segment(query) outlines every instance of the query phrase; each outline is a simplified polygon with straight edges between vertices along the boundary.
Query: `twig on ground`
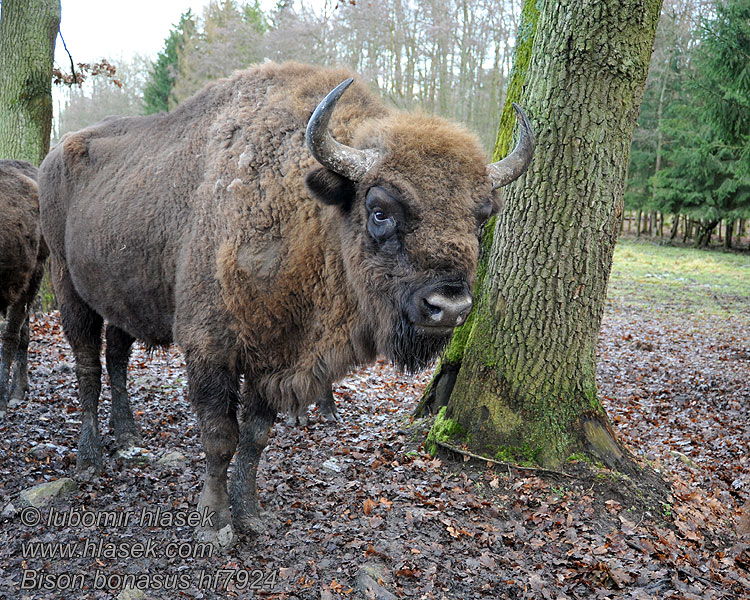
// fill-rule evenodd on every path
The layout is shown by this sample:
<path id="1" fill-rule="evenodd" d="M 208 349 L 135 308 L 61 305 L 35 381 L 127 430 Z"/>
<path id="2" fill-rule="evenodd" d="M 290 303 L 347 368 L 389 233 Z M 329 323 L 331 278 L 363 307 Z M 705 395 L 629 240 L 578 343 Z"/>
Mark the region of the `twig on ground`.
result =
<path id="1" fill-rule="evenodd" d="M 521 466 L 511 463 L 500 461 L 479 455 L 445 443 L 440 441 L 436 441 L 437 445 L 444 448 L 462 455 L 487 462 L 495 465 L 505 466 L 509 469 L 513 468 L 519 470 L 530 471 L 576 479 L 576 477 L 567 473 L 539 467 L 533 467 Z"/>

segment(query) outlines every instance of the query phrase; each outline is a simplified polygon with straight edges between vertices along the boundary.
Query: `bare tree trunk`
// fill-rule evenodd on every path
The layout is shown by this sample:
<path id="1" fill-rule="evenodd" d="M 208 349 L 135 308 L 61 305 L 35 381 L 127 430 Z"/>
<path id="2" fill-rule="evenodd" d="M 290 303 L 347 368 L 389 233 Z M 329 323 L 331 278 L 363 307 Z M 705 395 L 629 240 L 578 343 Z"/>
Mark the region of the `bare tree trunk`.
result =
<path id="1" fill-rule="evenodd" d="M 670 241 L 674 241 L 675 238 L 678 232 L 678 228 L 680 221 L 680 214 L 678 213 L 673 216 L 673 221 L 671 227 L 670 234 L 670 238 L 669 236 Z"/>
<path id="2" fill-rule="evenodd" d="M 507 189 L 505 209 L 498 218 L 488 269 L 459 371 L 447 406 L 438 415 L 427 445 L 441 441 L 468 445 L 476 454 L 553 466 L 559 465 L 577 451 L 629 474 L 639 470 L 615 437 L 597 392 L 595 351 L 623 201 L 623 188 L 629 149 L 642 96 L 662 0 L 543 3 L 527 0 L 539 6 L 537 30 L 523 101 L 539 134 L 536 153 L 527 173 Z"/>
<path id="3" fill-rule="evenodd" d="M 3 0 L 0 17 L 0 157 L 28 160 L 38 166 L 49 149 L 52 114 L 51 83 L 54 48 L 60 20 L 60 0 Z"/>
<path id="4" fill-rule="evenodd" d="M 735 220 L 727 220 L 725 228 L 724 246 L 727 250 L 732 248 L 732 240 Z"/>

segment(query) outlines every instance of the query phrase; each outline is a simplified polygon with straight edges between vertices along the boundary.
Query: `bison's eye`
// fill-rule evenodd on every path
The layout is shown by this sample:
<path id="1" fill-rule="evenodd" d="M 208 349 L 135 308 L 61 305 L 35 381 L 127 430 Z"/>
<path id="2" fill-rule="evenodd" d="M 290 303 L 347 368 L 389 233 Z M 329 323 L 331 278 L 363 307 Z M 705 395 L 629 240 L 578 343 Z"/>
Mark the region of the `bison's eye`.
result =
<path id="1" fill-rule="evenodd" d="M 391 236 L 396 230 L 396 221 L 394 217 L 388 215 L 385 211 L 379 209 L 375 209 L 370 212 L 367 227 L 370 234 L 376 241 L 383 241 Z"/>
<path id="2" fill-rule="evenodd" d="M 376 241 L 382 243 L 395 238 L 394 236 L 397 231 L 399 222 L 403 222 L 403 208 L 392 192 L 381 186 L 375 186 L 367 192 L 365 205 L 368 213 L 367 224 L 367 229 L 371 237 Z"/>

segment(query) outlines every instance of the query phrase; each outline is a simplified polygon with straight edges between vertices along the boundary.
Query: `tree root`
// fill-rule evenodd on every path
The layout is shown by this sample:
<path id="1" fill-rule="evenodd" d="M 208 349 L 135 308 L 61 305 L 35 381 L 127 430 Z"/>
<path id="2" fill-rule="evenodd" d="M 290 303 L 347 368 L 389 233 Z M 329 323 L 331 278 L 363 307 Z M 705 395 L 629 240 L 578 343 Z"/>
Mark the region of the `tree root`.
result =
<path id="1" fill-rule="evenodd" d="M 456 453 L 489 463 L 519 470 L 526 471 L 536 472 L 544 474 L 576 479 L 577 477 L 564 472 L 538 467 L 521 466 L 516 464 L 500 461 L 473 453 L 440 441 L 435 441 L 436 445 Z"/>

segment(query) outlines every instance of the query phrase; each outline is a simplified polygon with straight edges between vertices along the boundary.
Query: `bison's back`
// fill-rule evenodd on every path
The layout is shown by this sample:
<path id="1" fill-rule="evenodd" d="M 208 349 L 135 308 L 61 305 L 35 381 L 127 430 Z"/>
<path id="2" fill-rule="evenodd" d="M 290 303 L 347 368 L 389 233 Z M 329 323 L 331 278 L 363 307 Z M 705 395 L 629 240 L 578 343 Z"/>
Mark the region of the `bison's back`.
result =
<path id="1" fill-rule="evenodd" d="M 0 313 L 5 312 L 8 306 L 16 301 L 26 287 L 35 265 L 40 244 L 39 213 L 37 186 L 35 182 L 36 170 L 31 164 L 20 161 L 0 160 L 0 214 L 4 215 L 0 221 Z"/>
<path id="2" fill-rule="evenodd" d="M 293 64 L 268 64 L 251 69 L 211 84 L 170 113 L 146 117 L 112 118 L 63 138 L 40 168 L 42 226 L 53 256 L 64 262 L 80 298 L 108 321 L 151 344 L 172 341 L 176 311 L 188 311 L 187 319 L 203 319 L 205 311 L 222 309 L 221 288 L 215 276 L 221 245 L 240 243 L 250 235 L 249 252 L 258 243 L 261 248 L 273 247 L 302 215 L 299 202 L 304 201 L 307 211 L 318 211 L 318 203 L 308 197 L 302 179 L 314 161 L 305 148 L 304 129 L 314 106 L 348 73 Z M 358 120 L 384 111 L 362 87 L 342 107 L 332 129 L 339 139 L 348 143 Z M 272 240 L 254 237 L 255 227 Z"/>
<path id="3" fill-rule="evenodd" d="M 79 296 L 105 319 L 145 341 L 155 344 L 168 343 L 171 339 L 175 266 L 182 236 L 188 228 L 196 177 L 182 154 L 177 133 L 163 127 L 164 118 L 110 118 L 87 129 L 65 136 L 44 161 L 40 169 L 40 199 L 43 230 L 53 257 L 65 266 Z"/>

